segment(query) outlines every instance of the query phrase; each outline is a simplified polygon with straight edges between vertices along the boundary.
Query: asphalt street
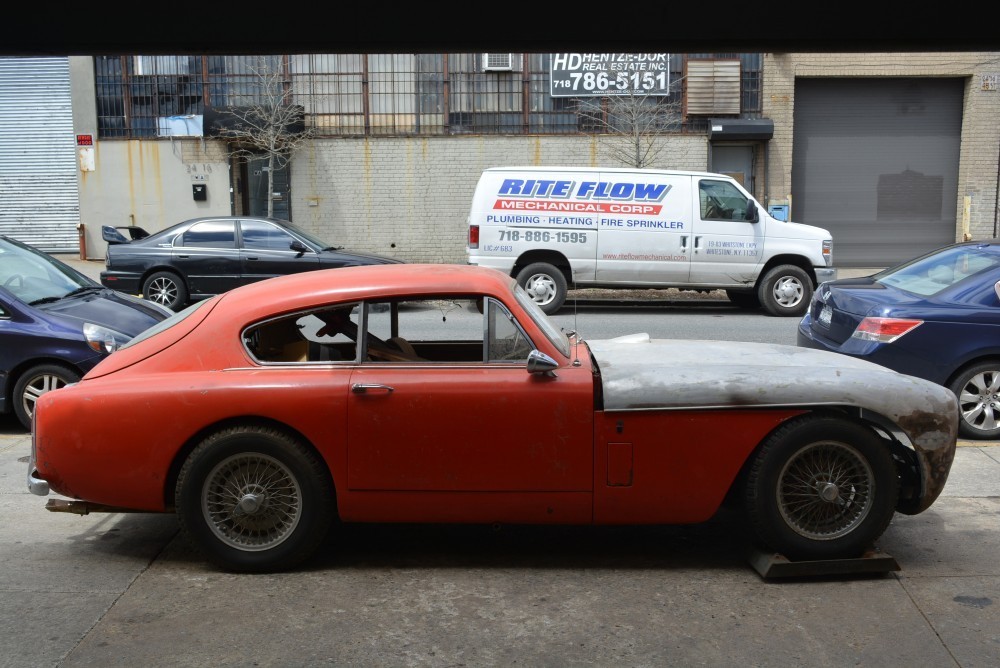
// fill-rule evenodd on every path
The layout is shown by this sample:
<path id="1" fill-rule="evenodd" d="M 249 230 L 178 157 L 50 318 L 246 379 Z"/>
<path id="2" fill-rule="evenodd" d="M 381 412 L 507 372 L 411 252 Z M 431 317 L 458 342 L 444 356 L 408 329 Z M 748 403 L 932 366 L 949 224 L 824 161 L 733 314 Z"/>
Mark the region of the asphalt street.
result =
<path id="1" fill-rule="evenodd" d="M 918 516 L 897 515 L 876 547 L 899 567 L 883 573 L 767 578 L 752 566 L 739 518 L 724 513 L 706 524 L 682 527 L 464 527 L 429 525 L 342 526 L 332 533 L 319 557 L 292 573 L 241 576 L 215 570 L 185 543 L 173 516 L 136 513 L 76 515 L 47 512 L 44 499 L 28 494 L 26 482 L 30 437 L 10 415 L 0 418 L 0 592 L 1 666 L 361 666 L 861 666 L 1000 666 L 1000 444 L 962 441 L 945 492 L 931 508 Z"/>

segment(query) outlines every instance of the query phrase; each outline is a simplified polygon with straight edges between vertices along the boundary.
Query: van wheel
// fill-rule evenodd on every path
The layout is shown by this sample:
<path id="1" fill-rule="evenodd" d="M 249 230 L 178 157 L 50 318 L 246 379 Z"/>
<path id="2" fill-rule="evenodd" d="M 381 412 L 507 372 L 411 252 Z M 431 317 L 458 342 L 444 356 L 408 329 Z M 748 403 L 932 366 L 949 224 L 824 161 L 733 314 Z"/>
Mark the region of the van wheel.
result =
<path id="1" fill-rule="evenodd" d="M 775 316 L 800 316 L 807 310 L 812 294 L 812 283 L 807 273 L 796 265 L 780 265 L 768 271 L 759 285 L 758 292 L 759 301 L 768 313 Z"/>
<path id="2" fill-rule="evenodd" d="M 518 284 L 529 294 L 534 302 L 538 304 L 545 313 L 550 315 L 558 311 L 565 301 L 567 293 L 567 282 L 565 277 L 559 269 L 547 263 L 532 263 L 519 272 L 516 279 Z"/>

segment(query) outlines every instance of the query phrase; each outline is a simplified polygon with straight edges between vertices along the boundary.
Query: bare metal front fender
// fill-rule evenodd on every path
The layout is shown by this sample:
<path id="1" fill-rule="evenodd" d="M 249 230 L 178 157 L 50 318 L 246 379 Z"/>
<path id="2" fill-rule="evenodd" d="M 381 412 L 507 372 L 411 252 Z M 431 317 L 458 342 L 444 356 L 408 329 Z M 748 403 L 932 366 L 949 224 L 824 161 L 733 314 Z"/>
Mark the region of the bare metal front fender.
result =
<path id="1" fill-rule="evenodd" d="M 844 355 L 787 345 L 706 340 L 652 340 L 644 333 L 607 340 L 588 341 L 601 375 L 605 411 L 618 411 L 662 409 L 849 406 L 881 416 L 881 422 L 905 435 L 916 454 L 921 482 L 918 497 L 908 501 L 902 511 L 911 514 L 923 511 L 935 501 L 945 486 L 955 453 L 959 416 L 957 400 L 951 391 L 934 383 Z"/>

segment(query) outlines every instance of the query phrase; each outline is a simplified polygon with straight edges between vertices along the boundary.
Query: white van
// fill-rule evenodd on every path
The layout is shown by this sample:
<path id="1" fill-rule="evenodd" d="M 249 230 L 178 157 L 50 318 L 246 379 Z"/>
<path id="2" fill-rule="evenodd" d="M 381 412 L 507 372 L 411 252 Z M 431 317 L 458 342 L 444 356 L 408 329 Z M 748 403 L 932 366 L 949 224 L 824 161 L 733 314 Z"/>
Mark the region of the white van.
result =
<path id="1" fill-rule="evenodd" d="M 774 219 L 734 178 L 707 172 L 568 167 L 502 167 L 485 169 L 477 185 L 468 221 L 467 263 L 496 268 L 514 276 L 548 314 L 562 307 L 569 287 L 724 289 L 732 302 L 746 308 L 764 307 L 772 315 L 802 316 L 818 284 L 836 277 L 832 264 L 832 239 L 828 230 Z"/>

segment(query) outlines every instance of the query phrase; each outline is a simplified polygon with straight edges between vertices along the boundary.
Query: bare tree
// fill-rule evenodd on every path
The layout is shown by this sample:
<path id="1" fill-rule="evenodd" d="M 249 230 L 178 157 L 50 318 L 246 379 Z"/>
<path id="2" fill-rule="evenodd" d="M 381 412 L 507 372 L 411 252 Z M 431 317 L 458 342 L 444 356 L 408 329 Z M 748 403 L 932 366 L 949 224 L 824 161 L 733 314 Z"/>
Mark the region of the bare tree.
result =
<path id="1" fill-rule="evenodd" d="M 624 94 L 600 98 L 588 98 L 581 101 L 579 109 L 585 123 L 597 133 L 598 141 L 611 158 L 625 166 L 637 168 L 653 167 L 666 144 L 657 138 L 665 133 L 680 127 L 681 119 L 679 102 L 667 102 L 667 97 L 633 91 Z"/>
<path id="2" fill-rule="evenodd" d="M 277 58 L 261 56 L 255 64 L 249 67 L 251 74 L 247 93 L 243 97 L 246 102 L 218 110 L 223 119 L 217 135 L 227 140 L 227 152 L 231 158 L 246 161 L 263 157 L 267 158 L 267 217 L 273 216 L 273 189 L 274 171 L 285 168 L 299 149 L 315 136 L 316 128 L 305 128 L 303 106 L 293 104 L 294 96 L 292 82 Z"/>

